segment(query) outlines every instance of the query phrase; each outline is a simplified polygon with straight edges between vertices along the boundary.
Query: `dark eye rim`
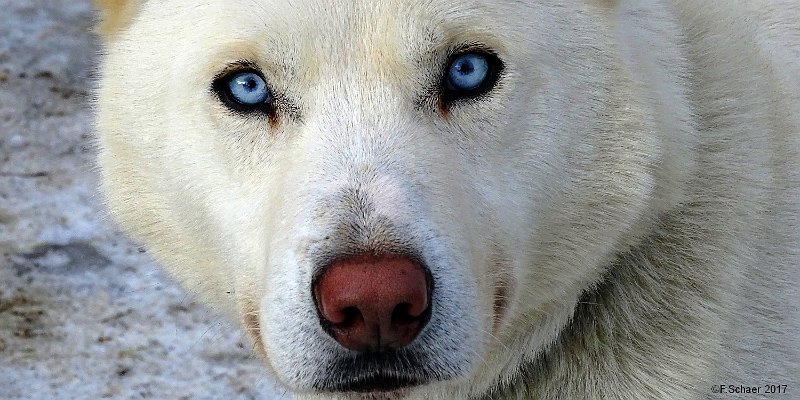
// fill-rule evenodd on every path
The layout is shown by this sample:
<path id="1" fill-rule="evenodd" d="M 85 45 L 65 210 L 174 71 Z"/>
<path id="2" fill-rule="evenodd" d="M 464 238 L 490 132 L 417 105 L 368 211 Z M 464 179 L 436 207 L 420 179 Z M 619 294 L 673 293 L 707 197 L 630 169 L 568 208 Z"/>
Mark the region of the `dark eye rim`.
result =
<path id="1" fill-rule="evenodd" d="M 485 95 L 494 89 L 499 81 L 505 66 L 499 56 L 493 51 L 482 46 L 476 47 L 471 46 L 455 52 L 449 56 L 444 66 L 440 82 L 440 90 L 441 102 L 445 105 L 449 105 L 459 101 L 468 100 L 475 100 Z M 455 60 L 461 57 L 470 54 L 480 55 L 487 60 L 489 67 L 487 77 L 478 87 L 468 90 L 461 90 L 453 88 L 450 84 L 448 76 L 450 68 Z"/>
<path id="2" fill-rule="evenodd" d="M 271 116 L 274 112 L 274 102 L 275 98 L 270 87 L 269 83 L 260 70 L 250 63 L 242 63 L 244 64 L 233 65 L 221 73 L 214 77 L 211 87 L 212 91 L 223 105 L 233 111 L 244 114 L 251 114 L 255 112 L 261 112 Z M 244 73 L 252 73 L 256 75 L 265 82 L 269 93 L 268 100 L 262 103 L 254 104 L 244 104 L 237 100 L 230 91 L 229 80 L 235 76 Z"/>

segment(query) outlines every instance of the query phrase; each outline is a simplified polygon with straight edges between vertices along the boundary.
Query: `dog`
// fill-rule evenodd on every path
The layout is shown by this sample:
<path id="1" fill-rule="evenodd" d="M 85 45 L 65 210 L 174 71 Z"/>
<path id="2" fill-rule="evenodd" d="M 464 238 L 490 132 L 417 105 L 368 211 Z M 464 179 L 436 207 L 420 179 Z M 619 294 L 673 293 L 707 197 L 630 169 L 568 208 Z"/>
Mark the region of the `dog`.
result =
<path id="1" fill-rule="evenodd" d="M 746 1 L 626 0 L 342 0 L 104 0 L 99 3 L 104 53 L 96 105 L 102 187 L 113 215 L 172 275 L 199 298 L 241 324 L 270 373 L 300 399 L 711 399 L 793 392 L 800 386 L 800 294 L 800 4 L 793 0 Z"/>

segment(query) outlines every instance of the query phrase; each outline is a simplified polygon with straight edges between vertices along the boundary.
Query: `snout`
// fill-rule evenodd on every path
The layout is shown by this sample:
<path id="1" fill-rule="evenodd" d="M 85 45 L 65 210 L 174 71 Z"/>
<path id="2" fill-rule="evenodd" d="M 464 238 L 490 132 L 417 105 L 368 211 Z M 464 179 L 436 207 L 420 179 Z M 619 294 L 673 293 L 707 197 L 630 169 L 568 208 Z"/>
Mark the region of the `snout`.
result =
<path id="1" fill-rule="evenodd" d="M 268 263 L 267 289 L 262 302 L 261 327 L 267 353 L 279 379 L 297 390 L 351 398 L 348 393 L 384 393 L 385 398 L 398 398 L 401 391 L 413 391 L 431 383 L 465 377 L 474 371 L 483 352 L 482 317 L 474 280 L 471 276 L 469 242 L 451 222 L 451 215 L 437 215 L 418 185 L 387 173 L 380 174 L 374 169 L 357 169 L 342 179 L 328 172 L 329 181 L 288 198 L 305 200 L 285 203 L 279 224 L 290 229 L 271 231 Z"/>
<path id="2" fill-rule="evenodd" d="M 399 349 L 412 343 L 427 323 L 430 317 L 432 288 L 430 274 L 424 266 L 404 256 L 392 255 L 361 254 L 338 260 L 324 268 L 312 285 L 313 294 L 321 325 L 326 332 L 345 348 L 358 352 L 377 352 Z"/>

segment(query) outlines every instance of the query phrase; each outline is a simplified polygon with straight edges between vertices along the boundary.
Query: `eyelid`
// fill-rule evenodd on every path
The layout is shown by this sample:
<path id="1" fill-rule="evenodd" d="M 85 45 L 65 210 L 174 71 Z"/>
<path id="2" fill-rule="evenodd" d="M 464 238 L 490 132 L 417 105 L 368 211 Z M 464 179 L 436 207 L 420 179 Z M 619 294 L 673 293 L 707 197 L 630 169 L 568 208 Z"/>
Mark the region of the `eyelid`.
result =
<path id="1" fill-rule="evenodd" d="M 447 53 L 448 54 L 447 59 L 448 64 L 458 57 L 471 53 L 485 54 L 493 56 L 499 58 L 496 52 L 486 45 L 480 42 L 462 42 L 450 48 Z"/>
<path id="2" fill-rule="evenodd" d="M 258 74 L 266 83 L 267 81 L 265 78 L 263 73 L 256 63 L 246 60 L 240 60 L 229 64 L 213 77 L 213 81 L 226 77 L 231 76 L 237 73 L 241 73 L 252 72 Z"/>

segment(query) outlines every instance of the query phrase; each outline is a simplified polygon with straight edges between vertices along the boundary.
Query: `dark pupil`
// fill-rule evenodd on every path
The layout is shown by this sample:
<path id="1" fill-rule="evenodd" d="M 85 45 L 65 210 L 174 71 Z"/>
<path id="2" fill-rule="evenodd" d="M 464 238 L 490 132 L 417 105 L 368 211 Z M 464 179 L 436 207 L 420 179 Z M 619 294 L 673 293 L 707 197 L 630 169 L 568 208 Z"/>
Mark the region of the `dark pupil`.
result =
<path id="1" fill-rule="evenodd" d="M 474 71 L 474 65 L 470 62 L 467 60 L 463 60 L 456 65 L 456 70 L 460 73 L 464 75 L 468 75 Z"/>
<path id="2" fill-rule="evenodd" d="M 250 78 L 245 81 L 245 87 L 251 90 L 255 89 L 256 88 L 258 84 L 255 79 Z"/>

